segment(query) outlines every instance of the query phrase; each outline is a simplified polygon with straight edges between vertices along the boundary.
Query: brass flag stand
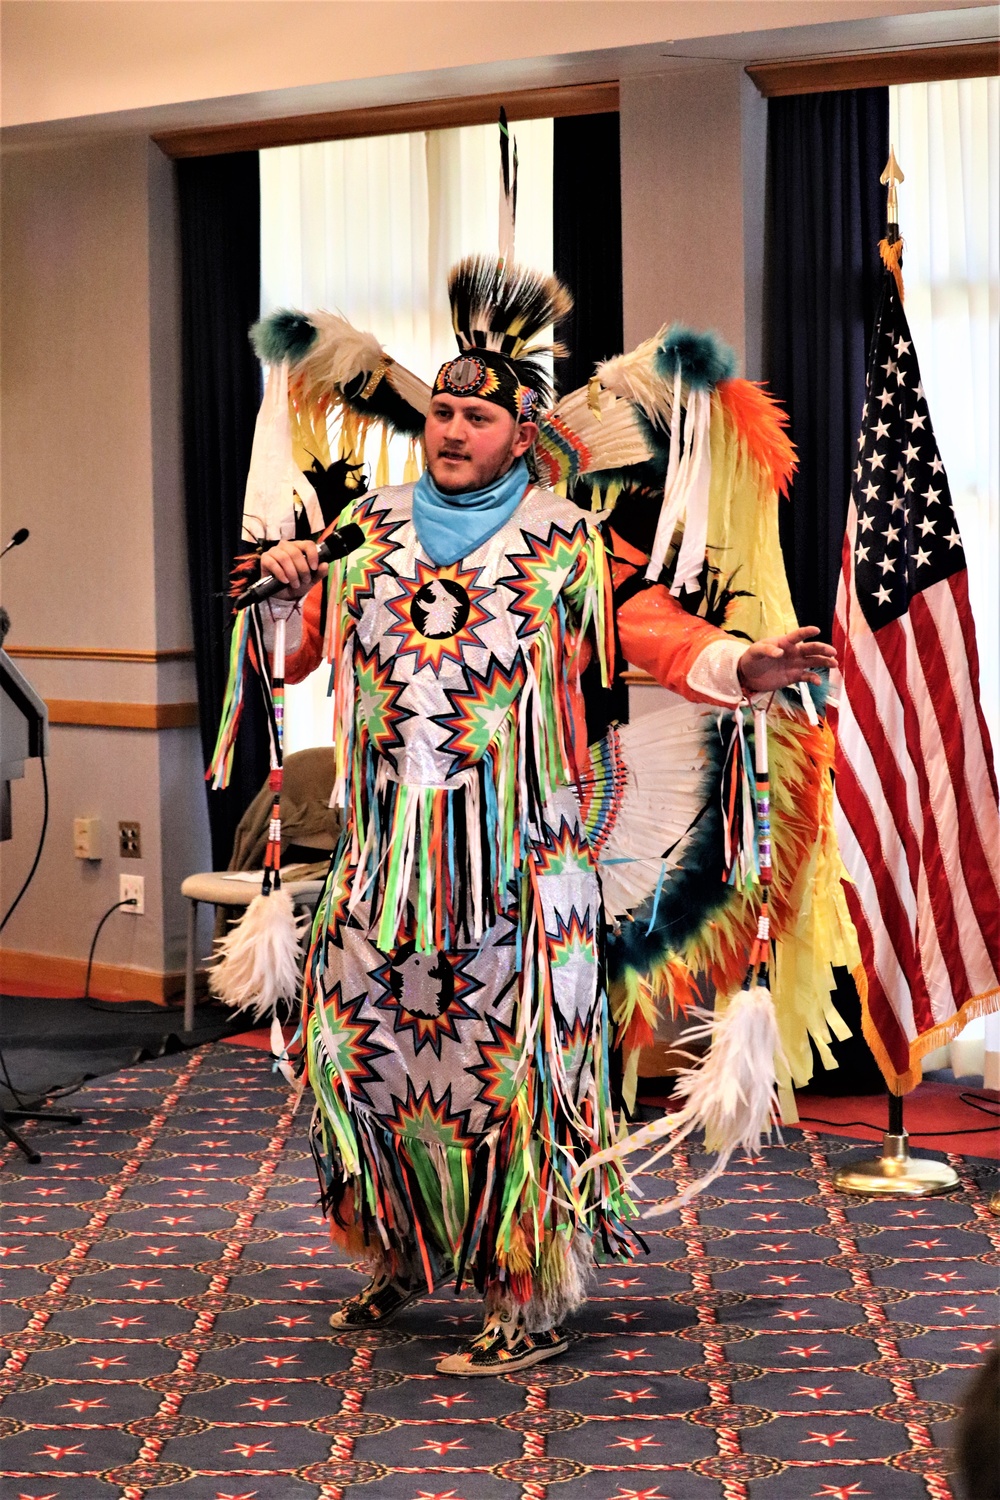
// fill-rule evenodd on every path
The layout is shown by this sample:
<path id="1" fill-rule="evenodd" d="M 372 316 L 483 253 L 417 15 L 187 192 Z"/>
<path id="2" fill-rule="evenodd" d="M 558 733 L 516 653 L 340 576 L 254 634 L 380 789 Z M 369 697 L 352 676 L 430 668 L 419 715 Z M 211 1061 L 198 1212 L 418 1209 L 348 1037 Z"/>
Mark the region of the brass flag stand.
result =
<path id="1" fill-rule="evenodd" d="M 890 1094 L 888 1101 L 888 1128 L 884 1135 L 882 1156 L 842 1167 L 833 1174 L 834 1185 L 841 1192 L 868 1196 L 925 1197 L 953 1191 L 961 1185 L 957 1173 L 944 1161 L 911 1158 L 909 1151 L 909 1138 L 903 1123 L 903 1102 L 901 1096 Z M 890 247 L 900 241 L 896 187 L 904 178 L 891 147 L 889 159 L 880 181 L 887 186 L 887 240 Z M 1000 1212 L 1000 1195 L 996 1207 Z"/>
<path id="2" fill-rule="evenodd" d="M 841 1192 L 871 1196 L 926 1197 L 954 1191 L 960 1186 L 960 1180 L 954 1169 L 944 1162 L 930 1159 L 913 1159 L 909 1153 L 909 1138 L 903 1124 L 903 1102 L 901 1096 L 889 1095 L 888 1129 L 883 1136 L 883 1156 L 840 1167 L 833 1175 L 834 1186 Z"/>

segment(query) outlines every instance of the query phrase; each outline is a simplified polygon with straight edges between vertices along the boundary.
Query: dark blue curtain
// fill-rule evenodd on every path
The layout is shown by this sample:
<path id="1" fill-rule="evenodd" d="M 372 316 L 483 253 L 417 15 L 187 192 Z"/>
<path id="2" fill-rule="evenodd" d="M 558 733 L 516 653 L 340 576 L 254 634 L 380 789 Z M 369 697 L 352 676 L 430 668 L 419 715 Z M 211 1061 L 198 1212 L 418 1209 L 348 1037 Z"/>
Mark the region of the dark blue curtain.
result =
<path id="1" fill-rule="evenodd" d="M 794 604 L 801 623 L 818 625 L 828 640 L 832 621 L 853 464 L 863 404 L 867 352 L 881 278 L 878 242 L 885 230 L 885 189 L 878 183 L 889 153 L 887 87 L 770 99 L 768 107 L 768 253 L 765 370 L 771 388 L 787 410 L 800 463 L 789 503 L 781 505 L 781 540 Z"/>
<path id="2" fill-rule="evenodd" d="M 795 609 L 801 623 L 819 625 L 825 640 L 830 638 L 853 467 L 863 406 L 867 354 L 882 277 L 878 243 L 885 230 L 885 189 L 878 183 L 888 156 L 888 88 L 881 88 L 770 99 L 768 109 L 767 310 L 765 320 L 765 372 L 772 390 L 789 413 L 791 434 L 800 462 L 789 500 L 780 506 L 781 542 Z M 829 1094 L 884 1092 L 884 1081 L 861 1032 L 860 1001 L 851 975 L 838 969 L 835 1005 L 853 1032 L 847 1042 L 831 1044 L 839 1068 L 826 1073 L 814 1048 L 813 1092 Z"/>
<path id="3" fill-rule="evenodd" d="M 182 363 L 184 466 L 188 552 L 202 746 L 206 765 L 214 746 L 227 678 L 231 612 L 226 597 L 230 571 L 239 547 L 244 492 L 260 390 L 259 369 L 246 334 L 259 315 L 260 259 L 259 157 L 254 151 L 177 162 L 181 236 L 182 292 Z M 268 773 L 267 734 L 258 693 L 249 694 L 228 791 L 208 793 L 214 868 L 225 868 L 229 864 L 236 824 Z"/>
<path id="4" fill-rule="evenodd" d="M 621 192 L 619 114 L 613 113 L 558 118 L 554 120 L 553 195 L 553 248 L 555 273 L 574 295 L 575 310 L 557 332 L 570 351 L 567 358 L 556 363 L 556 383 L 561 394 L 587 383 L 597 362 L 623 351 Z"/>

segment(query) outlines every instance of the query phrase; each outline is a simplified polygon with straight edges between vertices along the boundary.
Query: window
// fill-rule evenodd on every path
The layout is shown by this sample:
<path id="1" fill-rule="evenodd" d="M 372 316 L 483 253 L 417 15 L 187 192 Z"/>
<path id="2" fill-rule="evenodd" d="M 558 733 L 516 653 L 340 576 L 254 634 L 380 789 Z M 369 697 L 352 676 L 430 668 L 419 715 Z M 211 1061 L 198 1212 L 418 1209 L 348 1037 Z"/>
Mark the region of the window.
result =
<path id="1" fill-rule="evenodd" d="M 982 703 L 992 739 L 995 763 L 1000 763 L 1000 210 L 1000 77 L 986 77 L 890 87 L 890 136 L 906 180 L 899 188 L 900 228 L 904 238 L 905 304 L 936 436 L 949 481 L 968 562 L 970 593 L 980 656 Z"/>
<path id="2" fill-rule="evenodd" d="M 497 126 L 486 125 L 268 149 L 261 152 L 261 314 L 283 307 L 336 309 L 361 329 L 372 332 L 397 359 L 428 380 L 455 349 L 446 289 L 448 267 L 466 253 L 497 251 L 499 203 L 499 158 Z M 514 127 L 519 157 L 516 253 L 519 259 L 542 270 L 552 270 L 552 119 L 521 121 Z M 332 715 L 325 673 L 318 672 L 309 682 L 287 689 L 285 752 L 331 742 Z M 390 444 L 390 481 L 401 483 L 408 444 Z M 378 450 L 365 454 L 373 482 L 378 460 Z"/>

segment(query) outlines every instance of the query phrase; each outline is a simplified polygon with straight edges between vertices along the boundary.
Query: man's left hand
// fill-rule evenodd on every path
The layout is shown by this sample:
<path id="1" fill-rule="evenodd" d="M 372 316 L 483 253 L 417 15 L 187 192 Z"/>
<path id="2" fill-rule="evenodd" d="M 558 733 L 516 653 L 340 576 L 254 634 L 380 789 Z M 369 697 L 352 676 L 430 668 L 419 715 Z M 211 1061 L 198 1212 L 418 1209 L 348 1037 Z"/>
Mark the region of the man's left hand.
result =
<path id="1" fill-rule="evenodd" d="M 819 671 L 828 670 L 836 665 L 836 654 L 833 647 L 815 639 L 820 633 L 817 627 L 807 625 L 780 637 L 763 639 L 749 646 L 740 659 L 737 667 L 740 684 L 748 694 L 768 692 L 802 681 L 820 683 Z"/>

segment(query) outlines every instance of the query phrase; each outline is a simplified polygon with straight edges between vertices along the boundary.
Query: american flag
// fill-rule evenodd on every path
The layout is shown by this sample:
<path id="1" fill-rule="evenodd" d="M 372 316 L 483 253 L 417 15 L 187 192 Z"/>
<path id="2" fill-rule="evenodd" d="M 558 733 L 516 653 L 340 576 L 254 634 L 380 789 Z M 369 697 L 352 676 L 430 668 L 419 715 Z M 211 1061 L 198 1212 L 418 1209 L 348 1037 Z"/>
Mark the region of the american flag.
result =
<path id="1" fill-rule="evenodd" d="M 971 1016 L 1000 1008 L 1000 819 L 990 739 L 979 701 L 977 647 L 968 596 L 966 560 L 944 469 L 934 436 L 912 340 L 893 275 L 886 271 L 873 338 L 833 632 L 841 676 L 835 765 L 838 839 L 849 876 L 848 901 L 857 928 L 867 983 L 863 1006 L 863 1030 L 893 1093 L 905 1093 L 921 1080 L 920 1058 L 955 1035 Z"/>

